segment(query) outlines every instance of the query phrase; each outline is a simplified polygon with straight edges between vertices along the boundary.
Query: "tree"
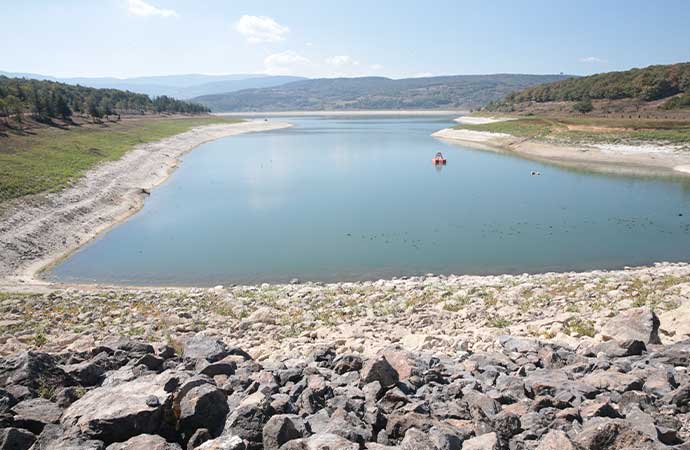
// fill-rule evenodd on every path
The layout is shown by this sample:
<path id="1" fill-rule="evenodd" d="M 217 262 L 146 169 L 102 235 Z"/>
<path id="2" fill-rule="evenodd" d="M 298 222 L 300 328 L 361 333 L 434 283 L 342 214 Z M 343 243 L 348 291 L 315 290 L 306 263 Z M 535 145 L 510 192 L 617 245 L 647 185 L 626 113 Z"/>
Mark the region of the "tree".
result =
<path id="1" fill-rule="evenodd" d="M 21 101 L 16 97 L 12 95 L 6 97 L 4 101 L 9 114 L 13 114 L 17 123 L 17 124 L 21 125 L 23 119 L 24 107 Z"/>
<path id="2" fill-rule="evenodd" d="M 58 95 L 56 99 L 54 108 L 56 113 L 61 116 L 63 120 L 67 120 L 68 118 L 72 116 L 72 111 L 64 97 L 62 95 Z"/>
<path id="3" fill-rule="evenodd" d="M 587 98 L 586 98 L 574 104 L 573 109 L 576 111 L 585 114 L 591 112 L 593 109 L 593 105 L 591 99 Z"/>

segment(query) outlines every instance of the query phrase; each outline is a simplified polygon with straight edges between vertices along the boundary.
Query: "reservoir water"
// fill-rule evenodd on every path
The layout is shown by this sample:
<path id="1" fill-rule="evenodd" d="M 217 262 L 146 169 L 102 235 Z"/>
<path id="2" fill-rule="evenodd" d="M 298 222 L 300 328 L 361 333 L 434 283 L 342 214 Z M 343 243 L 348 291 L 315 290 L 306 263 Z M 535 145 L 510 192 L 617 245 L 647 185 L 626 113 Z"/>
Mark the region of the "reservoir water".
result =
<path id="1" fill-rule="evenodd" d="M 89 243 L 53 269 L 47 276 L 58 281 L 153 285 L 207 285 L 291 280 L 346 281 L 430 273 L 457 274 L 512 273 L 613 268 L 663 261 L 687 260 L 690 253 L 690 184 L 679 179 L 655 179 L 587 173 L 529 161 L 517 157 L 467 148 L 431 138 L 430 133 L 452 125 L 452 117 L 304 117 L 287 119 L 293 128 L 226 138 L 202 145 L 184 157 L 180 168 L 148 198 L 141 212 Z M 442 151 L 449 163 L 437 169 L 430 162 L 436 151 Z"/>

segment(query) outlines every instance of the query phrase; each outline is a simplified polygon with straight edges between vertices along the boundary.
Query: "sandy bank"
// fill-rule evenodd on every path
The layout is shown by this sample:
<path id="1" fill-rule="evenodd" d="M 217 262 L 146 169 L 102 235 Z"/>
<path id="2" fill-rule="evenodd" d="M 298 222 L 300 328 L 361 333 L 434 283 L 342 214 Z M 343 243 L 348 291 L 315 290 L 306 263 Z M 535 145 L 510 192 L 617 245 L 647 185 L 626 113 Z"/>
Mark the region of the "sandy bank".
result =
<path id="1" fill-rule="evenodd" d="M 432 134 L 434 137 L 476 148 L 512 154 L 542 162 L 553 163 L 568 167 L 581 168 L 610 173 L 641 175 L 679 175 L 684 176 L 690 174 L 690 154 L 679 152 L 674 146 L 650 145 L 624 145 L 610 144 L 584 145 L 570 145 L 536 141 L 517 137 L 509 134 L 447 128 Z"/>
<path id="2" fill-rule="evenodd" d="M 180 156 L 203 143 L 224 137 L 244 133 L 272 130 L 292 126 L 286 122 L 249 121 L 235 124 L 218 124 L 199 127 L 157 142 L 139 145 L 117 161 L 102 164 L 90 171 L 73 186 L 60 192 L 19 199 L 10 203 L 0 218 L 0 283 L 35 282 L 34 277 L 41 269 L 65 256 L 104 230 L 133 214 L 141 208 L 146 195 L 143 190 L 149 190 L 164 181 L 178 165 Z"/>
<path id="3" fill-rule="evenodd" d="M 462 114 L 466 114 L 468 111 L 452 110 L 355 110 L 351 111 L 331 110 L 321 110 L 319 111 L 285 111 L 251 112 L 234 112 L 212 113 L 217 116 L 250 117 L 279 116 L 287 117 L 296 116 L 412 116 L 444 116 Z"/>

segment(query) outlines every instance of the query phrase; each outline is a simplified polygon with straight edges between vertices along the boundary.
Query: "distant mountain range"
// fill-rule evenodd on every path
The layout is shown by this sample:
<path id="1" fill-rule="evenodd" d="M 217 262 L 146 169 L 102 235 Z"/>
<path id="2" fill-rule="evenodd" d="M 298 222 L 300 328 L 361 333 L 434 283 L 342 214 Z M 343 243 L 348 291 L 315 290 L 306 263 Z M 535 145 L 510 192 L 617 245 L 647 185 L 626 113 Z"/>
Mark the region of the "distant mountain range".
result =
<path id="1" fill-rule="evenodd" d="M 28 73 L 16 73 L 0 71 L 0 75 L 15 78 L 23 78 L 54 81 L 75 85 L 97 88 L 110 88 L 146 94 L 155 97 L 163 95 L 184 99 L 211 94 L 226 93 L 245 89 L 269 87 L 305 79 L 304 77 L 288 76 L 272 76 L 260 74 L 206 75 L 198 74 L 138 77 L 132 78 L 114 78 L 110 77 L 96 78 L 81 77 L 75 78 L 62 78 L 45 75 Z"/>
<path id="2" fill-rule="evenodd" d="M 493 74 L 489 75 L 469 75 L 398 79 L 378 77 L 312 79 L 297 81 L 271 87 L 257 88 L 195 97 L 193 101 L 206 105 L 217 112 L 281 111 L 302 110 L 425 109 L 462 109 L 477 108 L 504 98 L 507 94 L 540 84 L 553 82 L 570 78 L 566 75 Z"/>

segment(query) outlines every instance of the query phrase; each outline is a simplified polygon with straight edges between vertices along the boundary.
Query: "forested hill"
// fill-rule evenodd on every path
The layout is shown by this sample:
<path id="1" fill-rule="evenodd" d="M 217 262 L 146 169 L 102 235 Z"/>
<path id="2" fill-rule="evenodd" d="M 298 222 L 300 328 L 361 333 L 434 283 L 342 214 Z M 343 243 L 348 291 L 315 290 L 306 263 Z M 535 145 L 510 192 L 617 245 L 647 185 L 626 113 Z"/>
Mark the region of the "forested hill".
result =
<path id="1" fill-rule="evenodd" d="M 193 100 L 208 106 L 214 111 L 276 111 L 299 110 L 434 109 L 465 109 L 476 108 L 504 97 L 508 93 L 538 84 L 561 80 L 569 77 L 561 75 L 539 75 L 497 74 L 495 75 L 474 75 L 400 79 L 396 80 L 380 77 L 342 78 L 304 80 L 273 87 L 257 89 L 248 89 L 231 93 L 201 96 Z"/>
<path id="2" fill-rule="evenodd" d="M 98 89 L 49 81 L 20 78 L 11 78 L 0 76 L 0 117 L 13 117 L 20 122 L 24 113 L 31 113 L 34 118 L 46 120 L 53 118 L 67 119 L 75 113 L 81 113 L 97 118 L 109 115 L 125 113 L 137 114 L 148 113 L 207 113 L 208 107 L 195 103 L 182 101 L 162 95 L 153 99 L 146 95 L 113 89 Z"/>
<path id="3" fill-rule="evenodd" d="M 625 71 L 603 73 L 590 76 L 569 79 L 532 87 L 507 95 L 502 101 L 490 106 L 495 107 L 508 106 L 520 103 L 531 102 L 541 103 L 563 101 L 610 100 L 635 99 L 646 102 L 670 99 L 660 106 L 666 109 L 690 107 L 690 63 L 681 63 L 670 65 L 657 65 L 639 69 L 637 68 Z"/>

